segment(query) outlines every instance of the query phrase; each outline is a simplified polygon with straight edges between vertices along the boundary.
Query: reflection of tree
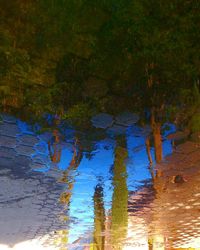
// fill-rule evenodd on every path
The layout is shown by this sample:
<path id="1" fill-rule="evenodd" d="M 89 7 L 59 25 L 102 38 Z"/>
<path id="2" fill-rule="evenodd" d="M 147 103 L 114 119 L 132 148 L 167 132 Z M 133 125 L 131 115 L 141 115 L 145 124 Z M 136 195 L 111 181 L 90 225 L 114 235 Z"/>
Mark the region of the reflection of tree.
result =
<path id="1" fill-rule="evenodd" d="M 105 228 L 105 212 L 103 198 L 103 189 L 101 185 L 97 185 L 95 189 L 94 198 L 94 224 L 93 243 L 93 248 L 91 249 L 98 250 L 104 250 L 105 248 L 105 236 L 102 235 L 103 232 L 104 234 Z"/>
<path id="2" fill-rule="evenodd" d="M 61 148 L 59 142 L 60 144 L 60 135 L 58 129 L 59 128 L 57 128 L 60 123 L 60 119 L 56 117 L 55 118 L 53 122 L 53 127 L 54 127 L 53 131 L 53 135 L 51 139 L 48 143 L 48 147 L 50 158 L 53 163 L 58 163 L 60 162 L 61 154 Z"/>
<path id="3" fill-rule="evenodd" d="M 160 123 L 156 121 L 155 114 L 155 112 L 152 108 L 151 117 L 151 124 L 153 140 L 154 144 L 155 156 L 156 163 L 160 163 L 162 160 L 162 144 L 161 129 L 161 125 Z M 146 151 L 148 156 L 149 162 L 150 167 L 149 167 L 151 175 L 153 180 L 155 180 L 155 176 L 154 172 L 153 163 L 152 157 L 150 149 L 151 149 L 150 142 L 150 137 L 148 136 L 145 143 L 146 145 Z M 158 177 L 160 176 L 160 172 L 158 171 L 157 170 L 156 177 Z"/>
<path id="4" fill-rule="evenodd" d="M 145 143 L 146 147 L 146 151 L 148 156 L 149 162 L 149 168 L 151 175 L 153 181 L 155 178 L 155 176 L 153 166 L 153 162 L 151 154 L 150 140 L 149 135 L 146 139 Z"/>
<path id="5" fill-rule="evenodd" d="M 68 230 L 61 230 L 56 232 L 57 234 L 57 236 L 54 243 L 55 243 L 55 245 L 59 247 L 59 250 L 67 250 L 66 246 L 68 243 L 68 237 L 69 233 Z"/>
<path id="6" fill-rule="evenodd" d="M 156 116 L 152 115 L 151 124 L 153 132 L 154 144 L 155 150 L 155 154 L 156 162 L 159 163 L 162 159 L 162 144 L 161 131 L 161 127 L 160 123 L 155 121 L 155 117 Z"/>
<path id="7" fill-rule="evenodd" d="M 61 148 L 59 144 L 60 140 L 60 138 L 58 130 L 54 129 L 56 130 L 53 130 L 53 136 L 49 142 L 48 143 L 48 147 L 50 158 L 53 163 L 58 163 L 60 162 L 61 154 Z"/>
<path id="8" fill-rule="evenodd" d="M 75 141 L 73 149 L 73 156 L 68 167 L 66 171 L 63 172 L 63 174 L 62 178 L 58 181 L 66 183 L 67 187 L 66 186 L 66 191 L 61 194 L 60 197 L 60 203 L 66 206 L 66 209 L 69 209 L 68 208 L 72 193 L 71 192 L 73 188 L 75 180 L 72 174 L 72 172 L 76 170 L 78 167 L 82 159 L 83 155 L 82 149 L 78 140 L 79 139 L 75 139 Z M 68 230 L 62 230 L 64 231 L 60 231 L 61 237 L 61 242 L 64 247 L 59 250 L 62 250 L 66 249 L 65 247 L 68 242 Z M 67 221 L 69 217 L 65 216 L 63 218 L 64 221 Z"/>
<path id="9" fill-rule="evenodd" d="M 60 182 L 63 182 L 67 184 L 67 191 L 62 193 L 60 197 L 60 202 L 64 204 L 68 205 L 71 197 L 71 191 L 73 188 L 75 179 L 74 178 L 72 174 L 72 172 L 76 170 L 78 167 L 82 159 L 83 155 L 82 149 L 78 140 L 78 139 L 75 140 L 73 156 L 71 161 L 66 171 L 63 172 L 63 175 L 61 179 L 60 178 Z"/>
<path id="10" fill-rule="evenodd" d="M 127 234 L 128 218 L 127 203 L 128 205 L 128 190 L 126 180 L 127 176 L 125 159 L 126 161 L 128 154 L 126 147 L 126 143 L 124 143 L 123 147 L 121 143 L 119 146 L 119 140 L 117 140 L 117 144 L 115 151 L 115 159 L 113 171 L 113 184 L 114 188 L 112 200 L 112 209 L 111 213 L 112 218 L 111 227 L 111 242 L 113 247 L 119 247 L 115 249 L 121 249 L 121 245 L 124 238 L 125 239 Z M 125 138 L 123 138 L 123 143 L 125 140 Z"/>
<path id="11" fill-rule="evenodd" d="M 157 114 L 153 108 L 151 111 L 151 124 L 153 139 L 156 163 L 160 163 L 162 160 L 162 146 L 161 127 L 161 123 L 157 121 L 158 111 Z M 155 175 L 154 170 L 153 162 L 150 150 L 150 139 L 151 138 L 147 137 L 146 142 L 146 149 L 148 156 L 149 161 L 150 163 L 150 167 L 149 167 L 153 182 L 153 187 L 156 192 L 157 196 L 158 196 L 163 193 L 164 188 L 164 184 L 165 185 L 162 178 L 160 178 L 162 175 L 161 171 L 159 170 L 156 171 Z M 148 249 L 151 250 L 164 250 L 164 243 L 165 239 L 163 235 L 159 233 L 159 228 L 156 224 L 154 227 L 154 232 L 153 236 L 150 236 L 148 240 L 149 245 Z"/>
<path id="12" fill-rule="evenodd" d="M 157 163 L 159 163 L 162 159 L 162 143 L 161 130 L 161 126 L 160 122 L 157 121 L 157 117 L 159 116 L 158 111 L 156 113 L 154 109 L 152 109 L 151 112 L 151 126 L 153 134 L 154 145 L 155 151 L 155 158 Z"/>

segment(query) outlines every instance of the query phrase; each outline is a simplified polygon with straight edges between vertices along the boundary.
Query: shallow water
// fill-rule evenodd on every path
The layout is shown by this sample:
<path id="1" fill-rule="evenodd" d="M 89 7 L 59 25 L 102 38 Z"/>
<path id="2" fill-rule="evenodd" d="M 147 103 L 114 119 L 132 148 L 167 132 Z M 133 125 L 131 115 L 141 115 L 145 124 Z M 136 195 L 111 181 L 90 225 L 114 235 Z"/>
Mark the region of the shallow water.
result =
<path id="1" fill-rule="evenodd" d="M 174 148 L 170 134 L 176 131 L 175 125 L 167 124 L 167 130 L 162 129 L 162 161 L 156 159 L 158 149 L 150 141 L 149 156 L 146 141 L 152 133 L 149 126 L 141 127 L 133 125 L 122 126 L 116 123 L 106 130 L 89 131 L 85 134 L 66 127 L 59 130 L 55 128 L 51 131 L 38 134 L 35 128 L 26 123 L 7 115 L 3 115 L 3 121 L 0 125 L 0 249 L 75 249 L 153 249 L 162 250 L 167 249 L 200 248 L 200 187 L 198 183 L 200 179 L 200 145 L 189 140 Z M 179 176 L 182 181 L 176 182 L 175 176 Z M 153 163 L 148 162 L 150 156 Z"/>

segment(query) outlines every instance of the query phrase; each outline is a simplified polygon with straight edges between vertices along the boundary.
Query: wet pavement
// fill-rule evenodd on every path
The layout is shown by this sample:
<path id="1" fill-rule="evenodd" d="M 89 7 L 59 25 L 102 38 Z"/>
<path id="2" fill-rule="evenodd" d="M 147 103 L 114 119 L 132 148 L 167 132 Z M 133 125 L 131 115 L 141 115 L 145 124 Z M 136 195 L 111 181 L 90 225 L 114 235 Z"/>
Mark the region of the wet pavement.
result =
<path id="1" fill-rule="evenodd" d="M 60 219 L 63 213 L 63 207 L 58 202 L 61 193 L 64 189 L 63 184 L 57 182 L 58 177 L 62 175 L 62 174 L 52 167 L 46 174 L 34 171 L 34 169 L 42 168 L 46 168 L 49 158 L 45 163 L 40 161 L 34 156 L 37 155 L 40 159 L 43 156 L 37 146 L 42 140 L 35 136 L 27 134 L 23 134 L 15 120 L 9 120 L 0 125 L 0 249 L 7 249 L 6 246 L 12 248 L 19 245 L 23 242 L 30 242 L 30 243 L 36 239 L 44 246 L 48 241 L 48 246 L 55 245 L 56 233 L 57 230 L 66 230 L 66 224 Z"/>
<path id="2" fill-rule="evenodd" d="M 200 189 L 199 185 L 200 175 L 200 145 L 191 142 L 187 142 L 177 147 L 173 154 L 165 158 L 165 160 L 156 166 L 157 171 L 159 171 L 160 176 L 155 178 L 152 186 L 143 189 L 138 192 L 132 194 L 129 203 L 130 216 L 132 233 L 136 232 L 141 226 L 137 224 L 137 220 L 142 218 L 142 222 L 144 225 L 145 237 L 149 239 L 157 248 L 154 249 L 160 249 L 185 248 L 183 249 L 199 248 L 200 244 Z M 179 175 L 183 176 L 184 181 L 179 183 L 174 181 L 174 177 Z M 141 235 L 140 234 L 137 241 L 141 241 Z"/>
<path id="3" fill-rule="evenodd" d="M 107 128 L 108 133 L 103 139 L 92 142 L 93 148 L 90 153 L 86 152 L 84 145 L 75 138 L 67 136 L 60 139 L 55 131 L 38 134 L 34 132 L 31 126 L 10 116 L 3 115 L 3 120 L 0 124 L 0 250 L 7 249 L 78 249 L 151 249 L 164 250 L 177 249 L 200 248 L 200 146 L 199 142 L 187 141 L 175 147 L 172 142 L 174 137 L 168 135 L 176 131 L 172 124 L 170 130 L 162 134 L 162 149 L 163 159 L 156 163 L 156 154 L 154 145 L 151 145 L 148 156 L 146 139 L 150 133 L 149 127 L 143 128 L 130 124 L 131 118 L 135 123 L 137 117 L 133 116 L 128 120 L 126 115 L 115 120 L 119 124 L 113 124 L 110 117 L 106 117 L 109 124 L 108 129 L 106 122 L 97 126 Z M 124 135 L 122 140 L 117 138 L 115 133 Z M 97 116 L 93 121 L 96 125 L 100 123 Z M 148 161 L 151 155 L 152 164 Z M 124 123 L 128 126 L 121 127 Z"/>

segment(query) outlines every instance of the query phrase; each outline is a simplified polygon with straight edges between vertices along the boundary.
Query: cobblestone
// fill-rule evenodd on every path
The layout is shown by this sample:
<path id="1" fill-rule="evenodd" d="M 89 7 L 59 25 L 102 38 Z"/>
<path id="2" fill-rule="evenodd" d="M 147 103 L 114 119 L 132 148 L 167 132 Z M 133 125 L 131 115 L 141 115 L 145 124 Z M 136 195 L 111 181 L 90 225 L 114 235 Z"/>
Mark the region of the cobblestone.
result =
<path id="1" fill-rule="evenodd" d="M 16 146 L 16 139 L 17 138 L 8 136 L 2 135 L 0 135 L 0 146 L 11 148 L 17 147 Z"/>
<path id="2" fill-rule="evenodd" d="M 30 135 L 22 135 L 18 137 L 18 140 L 20 144 L 25 145 L 32 147 L 37 143 L 39 142 L 39 140 L 36 136 Z"/>
<path id="3" fill-rule="evenodd" d="M 20 249 L 29 249 L 30 245 L 34 250 L 43 249 L 54 250 L 62 247 L 66 247 L 66 244 L 62 243 L 61 232 L 65 232 L 69 227 L 68 223 L 75 224 L 79 219 L 71 216 L 67 222 L 64 221 L 67 212 L 59 202 L 60 195 L 65 189 L 67 185 L 56 182 L 63 175 L 61 171 L 53 165 L 49 164 L 45 155 L 42 156 L 43 161 L 39 162 L 38 155 L 38 150 L 42 152 L 43 149 L 39 147 L 41 140 L 45 143 L 52 135 L 49 133 L 37 137 L 26 135 L 16 135 L 20 132 L 14 120 L 9 118 L 5 118 L 4 123 L 0 125 L 0 250 L 2 245 L 12 247 L 16 246 Z M 161 177 L 154 180 L 153 184 L 134 193 L 130 193 L 129 204 L 129 240 L 131 241 L 133 236 L 138 239 L 148 233 L 149 237 L 155 238 L 158 232 L 163 235 L 171 242 L 173 242 L 172 246 L 182 247 L 182 243 L 189 246 L 190 242 L 195 238 L 200 237 L 200 231 L 199 227 L 200 223 L 199 209 L 200 201 L 200 188 L 199 184 L 200 176 L 200 150 L 199 145 L 192 142 L 187 142 L 176 147 L 175 151 L 162 162 L 155 167 L 155 171 L 161 171 Z M 77 241 L 76 245 L 69 244 L 69 249 L 89 249 L 89 244 L 90 240 L 88 235 Z M 188 180 L 180 185 L 172 182 L 173 177 L 180 173 Z M 32 171 L 38 163 L 38 171 L 45 167 L 50 167 L 49 171 L 45 173 Z M 106 246 L 105 250 L 113 248 Z M 35 156 L 30 158 L 34 152 Z M 83 211 L 79 208 L 78 212 Z M 12 149 L 16 146 L 16 150 Z"/>
<path id="4" fill-rule="evenodd" d="M 35 151 L 33 147 L 24 145 L 17 145 L 17 147 L 15 149 L 18 154 L 22 155 L 31 156 L 31 153 L 32 155 Z"/>
<path id="5" fill-rule="evenodd" d="M 33 145 L 38 142 L 38 139 L 28 135 L 24 136 L 21 136 L 19 140 L 16 140 L 16 135 L 19 131 L 15 124 L 9 123 L 10 128 L 5 126 L 5 124 L 0 126 L 0 208 L 0 250 L 2 245 L 13 246 L 23 245 L 27 242 L 28 246 L 33 245 L 37 249 L 36 245 L 39 246 L 44 247 L 44 240 L 47 243 L 45 249 L 49 250 L 50 245 L 54 246 L 54 238 L 50 234 L 54 231 L 63 228 L 62 222 L 59 222 L 58 215 L 62 210 L 62 206 L 58 205 L 59 196 L 62 191 L 61 186 L 57 184 L 56 179 L 52 176 L 45 175 L 42 173 L 31 172 L 30 164 L 35 164 L 29 156 L 36 151 Z M 36 240 L 40 235 L 40 241 Z M 2 135 L 2 133 L 7 133 L 6 135 Z M 16 150 L 12 149 L 16 146 Z M 28 249 L 24 247 L 20 249 Z M 56 249 L 55 246 L 51 249 Z"/>
<path id="6" fill-rule="evenodd" d="M 2 123 L 1 125 L 0 123 L 0 135 L 8 136 L 13 137 L 17 137 L 17 134 L 21 133 L 20 132 L 20 131 L 17 125 L 15 124 Z"/>

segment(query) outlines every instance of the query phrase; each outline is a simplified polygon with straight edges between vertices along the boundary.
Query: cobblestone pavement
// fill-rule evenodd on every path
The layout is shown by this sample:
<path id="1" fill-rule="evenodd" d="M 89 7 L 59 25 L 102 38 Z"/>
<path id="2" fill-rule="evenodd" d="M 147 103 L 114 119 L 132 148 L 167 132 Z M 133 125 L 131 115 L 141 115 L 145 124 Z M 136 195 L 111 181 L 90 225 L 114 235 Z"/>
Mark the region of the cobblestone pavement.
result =
<path id="1" fill-rule="evenodd" d="M 63 233 L 63 238 L 68 224 L 62 219 L 65 215 L 64 207 L 59 202 L 59 197 L 66 186 L 56 181 L 62 173 L 52 165 L 50 170 L 45 173 L 33 171 L 33 169 L 39 169 L 46 168 L 50 163 L 48 158 L 44 153 L 46 149 L 42 139 L 38 136 L 22 133 L 14 118 L 8 116 L 4 116 L 4 122 L 0 124 L 0 250 L 9 249 L 60 249 L 62 245 L 61 238 L 59 231 Z"/>
<path id="2" fill-rule="evenodd" d="M 51 136 L 50 134 L 36 135 L 27 130 L 22 130 L 14 117 L 3 115 L 3 123 L 0 123 L 0 250 L 10 249 L 59 250 L 69 249 L 74 250 L 90 249 L 89 244 L 91 240 L 88 235 L 78 240 L 66 248 L 68 237 L 69 220 L 66 208 L 59 202 L 61 193 L 66 190 L 66 185 L 56 181 L 62 176 L 62 172 L 52 163 L 48 153 L 47 142 Z M 125 243 L 126 249 L 148 249 L 148 242 L 154 246 L 154 248 L 160 250 L 176 248 L 187 248 L 191 247 L 195 248 L 200 247 L 200 144 L 188 141 L 181 145 L 177 146 L 173 153 L 165 158 L 161 163 L 156 165 L 157 176 L 151 185 L 147 185 L 143 188 L 129 194 L 128 212 L 129 210 L 128 236 Z M 174 176 L 181 175 L 184 179 L 184 183 L 174 183 Z M 104 250 L 112 249 L 108 244 Z M 67 145 L 68 149 L 72 148 L 72 145 Z M 109 243 L 109 235 L 105 240 Z M 41 172 L 45 169 L 49 171 Z"/>
<path id="3" fill-rule="evenodd" d="M 200 144 L 189 141 L 187 141 L 175 149 L 172 155 L 165 158 L 161 163 L 156 165 L 156 170 L 159 171 L 159 177 L 155 178 L 153 185 L 142 189 L 130 196 L 129 202 L 130 228 L 129 235 L 134 235 L 137 242 L 143 242 L 145 238 L 152 242 L 156 250 L 157 249 L 173 249 L 177 248 L 186 249 L 199 249 L 200 245 L 200 171 Z M 184 183 L 174 183 L 174 176 L 181 175 L 184 179 Z"/>

